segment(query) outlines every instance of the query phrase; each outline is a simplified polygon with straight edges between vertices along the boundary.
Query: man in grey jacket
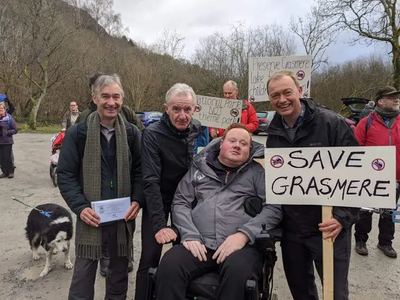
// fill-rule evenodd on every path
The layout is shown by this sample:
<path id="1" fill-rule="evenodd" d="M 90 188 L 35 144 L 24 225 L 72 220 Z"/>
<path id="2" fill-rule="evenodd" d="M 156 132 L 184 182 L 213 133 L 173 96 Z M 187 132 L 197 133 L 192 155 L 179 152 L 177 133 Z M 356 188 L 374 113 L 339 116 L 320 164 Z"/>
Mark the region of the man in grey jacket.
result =
<path id="1" fill-rule="evenodd" d="M 262 224 L 266 224 L 266 230 L 273 228 L 281 221 L 282 213 L 280 206 L 265 204 L 265 177 L 263 167 L 252 158 L 263 156 L 264 148 L 261 144 L 252 142 L 249 130 L 242 124 L 232 124 L 226 130 L 221 140 L 215 140 L 196 156 L 192 166 L 179 184 L 172 203 L 172 219 L 180 234 L 182 244 L 175 246 L 164 255 L 157 272 L 156 291 L 156 299 L 173 300 L 184 300 L 187 287 L 190 282 L 196 278 L 215 270 L 219 270 L 221 283 L 217 299 L 245 299 L 245 281 L 250 278 L 258 279 L 261 275 L 263 258 L 258 249 L 253 246 L 256 234 L 260 233 Z M 263 204 L 258 214 L 254 218 L 246 212 L 244 203 L 250 199 L 258 199 Z"/>

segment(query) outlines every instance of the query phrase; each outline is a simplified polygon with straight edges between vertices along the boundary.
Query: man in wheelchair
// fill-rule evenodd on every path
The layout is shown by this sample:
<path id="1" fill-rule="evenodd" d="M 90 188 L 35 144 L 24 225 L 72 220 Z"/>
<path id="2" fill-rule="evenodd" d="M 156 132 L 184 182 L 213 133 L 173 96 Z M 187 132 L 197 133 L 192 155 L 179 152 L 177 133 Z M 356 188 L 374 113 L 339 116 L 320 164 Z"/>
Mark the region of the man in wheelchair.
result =
<path id="1" fill-rule="evenodd" d="M 221 140 L 215 140 L 196 156 L 192 166 L 179 184 L 172 205 L 172 219 L 181 236 L 181 244 L 173 247 L 163 256 L 157 271 L 155 298 L 166 300 L 186 300 L 187 289 L 191 281 L 208 273 L 218 271 L 220 283 L 216 299 L 246 299 L 245 285 L 248 278 L 257 280 L 262 277 L 263 255 L 255 245 L 255 235 L 260 233 L 262 226 L 268 230 L 277 226 L 283 217 L 280 205 L 265 205 L 265 177 L 264 168 L 252 159 L 264 155 L 264 146 L 252 141 L 251 134 L 243 124 L 232 124 L 226 130 Z"/>

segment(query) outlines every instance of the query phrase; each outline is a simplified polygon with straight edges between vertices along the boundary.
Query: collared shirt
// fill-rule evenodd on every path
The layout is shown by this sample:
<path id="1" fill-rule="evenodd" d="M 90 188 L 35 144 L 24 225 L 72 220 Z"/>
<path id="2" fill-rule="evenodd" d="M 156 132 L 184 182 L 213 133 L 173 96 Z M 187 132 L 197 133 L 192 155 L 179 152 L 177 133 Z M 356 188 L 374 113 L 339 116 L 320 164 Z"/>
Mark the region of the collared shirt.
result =
<path id="1" fill-rule="evenodd" d="M 103 124 L 99 124 L 101 125 L 101 132 L 107 140 L 109 143 L 112 137 L 115 133 L 115 129 L 114 126 L 104 126 Z"/>
<path id="2" fill-rule="evenodd" d="M 305 111 L 305 104 L 301 102 L 301 104 L 302 108 L 301 113 L 296 120 L 293 126 L 293 128 L 295 128 L 299 126 L 303 120 L 304 119 Z M 282 118 L 282 123 L 284 128 L 286 129 L 290 129 L 290 128 L 284 118 Z"/>

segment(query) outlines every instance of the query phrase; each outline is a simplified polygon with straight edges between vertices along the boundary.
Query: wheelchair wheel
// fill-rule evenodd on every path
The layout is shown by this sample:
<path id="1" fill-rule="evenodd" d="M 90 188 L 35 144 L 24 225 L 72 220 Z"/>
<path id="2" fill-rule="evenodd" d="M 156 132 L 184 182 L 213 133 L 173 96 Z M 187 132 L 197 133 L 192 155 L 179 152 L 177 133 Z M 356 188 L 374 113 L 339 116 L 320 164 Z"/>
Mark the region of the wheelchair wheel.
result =
<path id="1" fill-rule="evenodd" d="M 51 176 L 54 187 L 57 187 L 58 186 L 57 181 L 57 167 L 55 166 L 52 171 L 52 175 Z"/>

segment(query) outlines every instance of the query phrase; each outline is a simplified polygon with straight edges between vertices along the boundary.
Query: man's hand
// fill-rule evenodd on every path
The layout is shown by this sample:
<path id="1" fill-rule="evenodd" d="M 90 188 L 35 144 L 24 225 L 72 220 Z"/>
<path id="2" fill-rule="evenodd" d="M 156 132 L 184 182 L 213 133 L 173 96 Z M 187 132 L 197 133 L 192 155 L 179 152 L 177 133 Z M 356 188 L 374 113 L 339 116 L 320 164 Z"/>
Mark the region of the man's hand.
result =
<path id="1" fill-rule="evenodd" d="M 140 204 L 138 202 L 134 201 L 132 201 L 131 205 L 126 214 L 124 218 L 126 222 L 127 221 L 131 220 L 135 218 L 136 218 L 137 215 L 140 209 Z"/>
<path id="2" fill-rule="evenodd" d="M 249 240 L 246 234 L 242 233 L 243 232 L 239 232 L 228 236 L 228 237 L 220 246 L 214 254 L 212 258 L 217 260 L 217 264 L 224 262 L 227 257 L 234 252 L 239 250 L 243 248 L 248 242 Z"/>
<path id="3" fill-rule="evenodd" d="M 183 241 L 183 246 L 192 253 L 193 256 L 199 259 L 199 261 L 207 261 L 206 253 L 207 253 L 206 247 L 200 242 L 198 241 L 185 241 L 184 243 Z"/>
<path id="4" fill-rule="evenodd" d="M 155 238 L 158 243 L 161 244 L 165 244 L 176 240 L 177 236 L 177 234 L 170 228 L 163 228 L 155 234 Z"/>
<path id="5" fill-rule="evenodd" d="M 100 218 L 93 209 L 88 207 L 88 208 L 83 209 L 80 215 L 81 220 L 85 222 L 87 224 L 94 227 L 98 227 L 100 223 Z"/>
<path id="6" fill-rule="evenodd" d="M 333 242 L 334 242 L 336 238 L 339 234 L 341 231 L 343 227 L 342 226 L 336 219 L 333 218 L 329 220 L 318 224 L 319 228 L 319 230 L 323 232 L 323 237 L 324 239 L 328 239 L 331 238 Z"/>

